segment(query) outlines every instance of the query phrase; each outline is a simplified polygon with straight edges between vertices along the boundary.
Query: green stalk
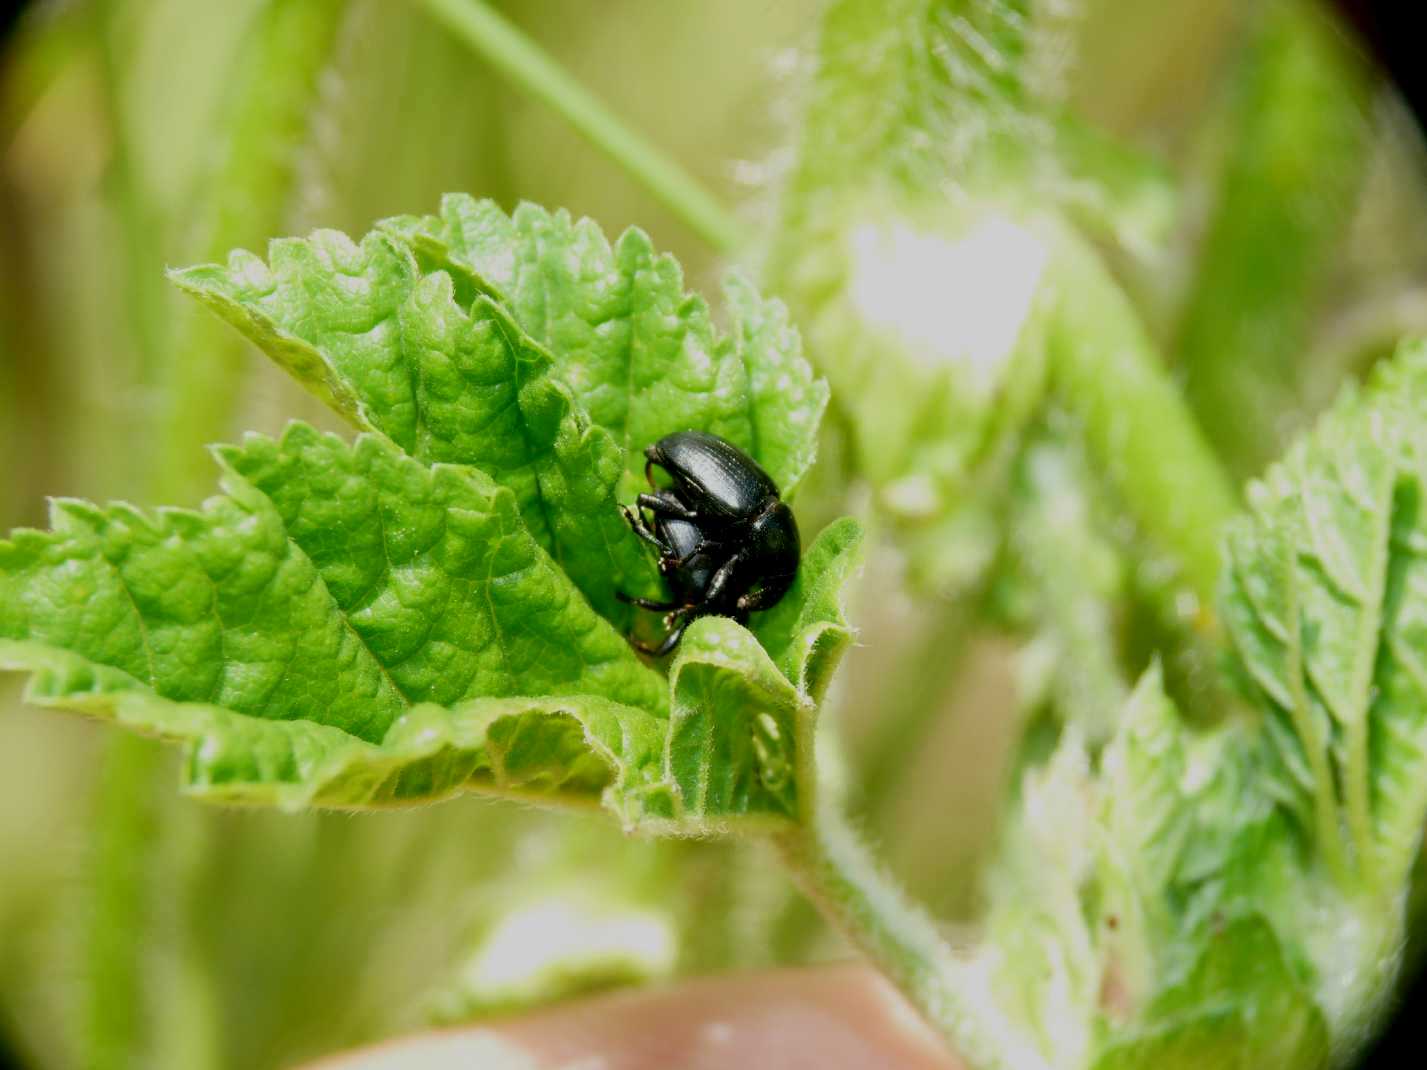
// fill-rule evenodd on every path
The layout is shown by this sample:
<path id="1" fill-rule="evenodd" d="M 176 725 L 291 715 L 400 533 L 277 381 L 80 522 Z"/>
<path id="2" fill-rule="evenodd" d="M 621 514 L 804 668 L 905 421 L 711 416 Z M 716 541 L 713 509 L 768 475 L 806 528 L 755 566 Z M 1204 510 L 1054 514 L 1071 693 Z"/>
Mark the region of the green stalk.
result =
<path id="1" fill-rule="evenodd" d="M 1369 154 L 1366 78 L 1322 15 L 1294 2 L 1271 4 L 1247 60 L 1233 104 L 1224 171 L 1180 331 L 1179 348 L 1189 402 L 1230 466 L 1241 475 L 1253 473 L 1279 454 L 1294 429 L 1284 416 L 1317 400 L 1305 396 L 1303 354 L 1308 342 L 1320 287 L 1346 235 Z"/>
<path id="2" fill-rule="evenodd" d="M 973 962 L 958 959 L 930 918 L 909 901 L 902 889 L 880 866 L 834 804 L 828 801 L 806 816 L 799 830 L 778 841 L 782 856 L 797 884 L 825 917 L 869 958 L 961 1057 L 982 1070 L 1005 1067 L 1020 1070 L 1049 1070 L 1045 1061 L 998 1013 L 989 990 L 989 981 Z"/>
<path id="3" fill-rule="evenodd" d="M 131 151 L 133 140 L 125 119 L 125 88 L 122 67 L 123 58 L 137 51 L 136 44 L 125 31 L 122 20 L 133 11 L 116 0 L 106 0 L 94 7 L 94 34 L 111 145 L 106 182 L 120 230 L 125 264 L 122 302 L 129 315 L 132 338 L 137 354 L 140 379 L 151 381 L 153 363 L 160 362 L 167 343 L 165 328 L 166 296 L 159 213 L 147 197 Z"/>
<path id="4" fill-rule="evenodd" d="M 120 734 L 110 742 L 97 799 L 92 910 L 87 934 L 86 1065 L 105 1070 L 139 1065 L 139 1052 L 156 1059 L 182 1053 L 172 1064 L 194 1069 L 218 1064 L 219 1026 L 207 965 L 195 957 L 198 945 L 186 919 L 178 952 L 185 980 L 169 1013 L 158 1017 L 146 998 L 144 963 L 154 957 L 151 909 L 157 843 L 175 830 L 162 827 L 154 791 L 162 765 L 154 743 Z M 235 63 L 202 235 L 208 255 L 221 258 L 235 244 L 254 244 L 278 231 L 289 200 L 298 145 L 304 140 L 317 78 L 327 61 L 344 7 L 340 0 L 272 0 L 259 12 Z M 170 416 L 148 490 L 158 500 L 188 496 L 207 483 L 209 462 L 202 445 L 222 434 L 238 404 L 245 349 L 229 331 L 192 312 L 171 351 L 162 330 L 161 260 L 156 239 L 157 213 L 144 199 L 132 163 L 121 107 L 121 50 L 113 38 L 120 9 L 99 11 L 98 46 L 115 141 L 110 179 L 128 263 L 130 325 L 144 364 L 153 364 L 167 387 Z M 192 881 L 191 866 L 166 876 L 180 885 Z M 173 898 L 189 903 L 180 886 Z"/>
<path id="5" fill-rule="evenodd" d="M 1185 585 L 1197 598 L 1196 617 L 1202 631 L 1214 631 L 1213 614 L 1220 568 L 1220 539 L 1223 525 L 1239 508 L 1233 486 L 1168 374 L 1135 310 L 1097 253 L 1069 227 L 1057 227 L 1047 284 L 1059 288 L 1049 341 L 1052 388 L 1080 422 L 1092 460 L 1119 493 L 1137 526 L 1178 564 Z"/>
<path id="6" fill-rule="evenodd" d="M 319 77 L 329 62 L 346 6 L 344 0 L 269 0 L 257 15 L 234 61 L 215 164 L 208 180 L 209 199 L 202 221 L 199 259 L 224 259 L 234 247 L 257 247 L 280 231 L 291 200 L 300 147 L 306 140 Z M 170 375 L 168 434 L 161 450 L 165 460 L 154 487 L 161 500 L 187 499 L 210 478 L 211 465 L 203 446 L 229 430 L 248 350 L 227 326 L 197 309 L 188 309 Z"/>
<path id="7" fill-rule="evenodd" d="M 930 918 L 908 895 L 896 878 L 882 866 L 845 816 L 842 792 L 830 787 L 818 791 L 817 753 L 826 755 L 830 742 L 824 725 L 819 747 L 810 720 L 804 723 L 796 753 L 796 781 L 799 786 L 799 821 L 790 831 L 771 837 L 794 882 L 832 928 L 857 947 L 961 1057 L 982 1070 L 1049 1070 L 1042 1058 L 1003 1017 L 991 995 L 989 978 L 976 962 L 958 958 Z"/>
<path id="8" fill-rule="evenodd" d="M 15 377 L 15 357 L 10 341 L 11 329 L 7 296 L 0 292 L 0 456 L 11 458 L 20 456 L 20 439 Z M 0 530 L 9 530 L 15 522 L 20 506 L 19 480 L 8 478 L 0 480 Z"/>
<path id="9" fill-rule="evenodd" d="M 908 652 L 898 656 L 885 701 L 881 705 L 869 738 L 859 746 L 860 758 L 859 794 L 869 813 L 883 814 L 895 795 L 894 789 L 906 769 L 907 754 L 914 753 L 923 745 L 945 711 L 947 694 L 951 685 L 964 668 L 977 607 L 958 601 L 939 599 L 932 603 L 932 617 Z"/>
<path id="10" fill-rule="evenodd" d="M 427 11 L 514 84 L 565 118 L 583 137 L 646 187 L 655 197 L 719 252 L 730 253 L 746 244 L 741 226 L 690 173 L 627 125 L 510 22 L 480 0 L 422 0 Z"/>
<path id="11" fill-rule="evenodd" d="M 148 1051 L 150 1009 L 145 1002 L 141 971 L 149 952 L 152 883 L 151 862 L 159 818 L 154 786 L 164 756 L 157 741 L 125 733 L 114 733 L 105 754 L 96 804 L 94 852 L 92 858 L 90 912 L 86 928 L 86 979 L 83 1014 L 83 1065 L 94 1070 L 130 1070 L 143 1064 L 140 1054 Z"/>
<path id="12" fill-rule="evenodd" d="M 94 803 L 94 845 L 89 876 L 90 908 L 86 923 L 86 964 L 82 1039 L 84 1064 L 100 1070 L 119 1070 L 152 1060 L 155 1028 L 145 967 L 154 960 L 152 913 L 158 872 L 154 850 L 165 834 L 157 790 L 163 755 L 156 742 L 116 733 L 107 742 Z M 133 42 L 125 37 L 125 6 L 112 1 L 94 6 L 90 27 L 111 141 L 106 181 L 110 204 L 121 236 L 123 305 L 140 380 L 152 381 L 154 364 L 161 366 L 164 349 L 161 251 L 157 213 L 144 196 L 131 151 L 132 137 L 124 115 L 125 90 L 122 57 L 133 53 Z M 131 469 L 124 482 L 133 483 Z"/>

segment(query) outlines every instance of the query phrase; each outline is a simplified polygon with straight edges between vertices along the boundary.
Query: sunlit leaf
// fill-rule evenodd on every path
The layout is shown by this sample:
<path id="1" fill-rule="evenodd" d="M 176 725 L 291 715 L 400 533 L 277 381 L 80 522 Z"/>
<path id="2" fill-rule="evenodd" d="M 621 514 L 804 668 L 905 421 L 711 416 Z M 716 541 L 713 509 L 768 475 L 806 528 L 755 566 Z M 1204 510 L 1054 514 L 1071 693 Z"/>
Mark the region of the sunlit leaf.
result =
<path id="1" fill-rule="evenodd" d="M 657 254 L 644 232 L 630 228 L 612 246 L 594 223 L 524 203 L 509 217 L 494 202 L 448 194 L 437 216 L 388 219 L 383 228 L 411 244 L 427 265 L 451 272 L 470 293 L 486 292 L 507 303 L 515 319 L 554 354 L 557 375 L 576 393 L 594 420 L 625 449 L 631 479 L 642 475 L 641 448 L 671 432 L 693 427 L 719 434 L 748 451 L 790 495 L 813 462 L 817 425 L 827 401 L 827 386 L 813 377 L 781 303 L 762 299 L 748 282 L 735 274 L 725 284 L 731 331 L 719 333 L 702 298 L 685 292 L 681 269 L 671 256 Z"/>
<path id="2" fill-rule="evenodd" d="M 603 616 L 620 623 L 631 618 L 613 592 L 654 594 L 647 558 L 619 515 L 615 490 L 625 462 L 615 442 L 587 418 L 565 388 L 551 376 L 552 357 L 520 330 L 498 304 L 482 296 L 465 309 L 456 303 L 449 276 L 423 275 L 404 246 L 376 233 L 356 245 L 337 232 L 319 232 L 308 240 L 284 239 L 271 243 L 268 264 L 245 252 L 234 253 L 226 266 L 206 265 L 174 273 L 175 281 L 244 332 L 266 353 L 361 429 L 379 430 L 418 461 L 471 464 L 512 490 L 527 526 Z"/>
<path id="3" fill-rule="evenodd" d="M 815 698 L 799 683 L 822 672 L 849 637 L 838 594 L 857 552 L 855 533 L 840 524 L 815 543 L 777 631 L 786 676 L 748 631 L 727 620 L 701 620 L 687 634 L 667 679 L 641 663 L 623 637 L 593 611 L 524 527 L 512 492 L 469 467 L 418 464 L 380 436 L 363 435 L 354 446 L 294 424 L 280 442 L 257 436 L 219 451 L 226 493 L 197 512 L 57 503 L 52 533 L 22 531 L 0 546 L 0 665 L 31 671 L 31 701 L 88 712 L 187 743 L 186 783 L 197 794 L 235 801 L 355 807 L 420 802 L 468 789 L 571 804 L 604 803 L 626 823 L 706 833 L 738 818 L 787 819 L 797 814 L 797 747 L 809 745 Z"/>

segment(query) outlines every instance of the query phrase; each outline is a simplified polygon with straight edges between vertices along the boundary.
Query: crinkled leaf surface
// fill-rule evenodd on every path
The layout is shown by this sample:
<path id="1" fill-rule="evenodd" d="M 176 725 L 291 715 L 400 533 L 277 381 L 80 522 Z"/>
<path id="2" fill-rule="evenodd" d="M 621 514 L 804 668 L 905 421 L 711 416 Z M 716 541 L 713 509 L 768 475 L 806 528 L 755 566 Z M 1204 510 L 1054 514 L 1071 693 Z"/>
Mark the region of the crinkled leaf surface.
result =
<path id="1" fill-rule="evenodd" d="M 850 637 L 833 590 L 857 553 L 856 536 L 841 524 L 816 541 L 776 632 L 787 675 L 748 631 L 724 619 L 701 620 L 688 634 L 667 678 L 640 662 L 619 632 L 594 612 L 524 526 L 513 492 L 467 466 L 420 465 L 379 435 L 362 435 L 354 446 L 295 424 L 279 442 L 257 436 L 218 452 L 226 491 L 198 511 L 164 510 L 151 517 L 129 507 L 57 502 L 52 532 L 21 531 L 0 545 L 0 665 L 32 671 L 31 700 L 105 716 L 188 743 L 187 782 L 199 794 L 235 801 L 352 807 L 423 801 L 468 788 L 572 804 L 603 801 L 627 823 L 704 833 L 740 818 L 779 819 L 796 813 L 796 748 L 809 745 L 814 696 L 798 685 Z"/>
<path id="2" fill-rule="evenodd" d="M 380 430 L 418 461 L 472 464 L 512 490 L 528 527 L 601 613 L 622 625 L 630 620 L 629 610 L 615 599 L 614 590 L 655 594 L 646 557 L 618 514 L 615 492 L 625 462 L 616 442 L 589 421 L 567 390 L 551 376 L 552 359 L 488 296 L 458 306 L 448 275 L 423 275 L 409 250 L 379 233 L 354 244 L 341 233 L 326 231 L 305 239 L 280 239 L 270 244 L 268 264 L 247 252 L 235 252 L 225 266 L 206 265 L 174 273 L 176 283 L 215 310 L 360 429 Z"/>
<path id="3" fill-rule="evenodd" d="M 295 424 L 280 442 L 258 437 L 218 450 L 226 491 L 196 512 L 58 503 L 52 533 L 22 531 L 0 547 L 0 664 L 32 671 L 34 700 L 104 715 L 188 743 L 188 784 L 196 792 L 238 801 L 357 806 L 419 801 L 470 788 L 570 804 L 603 802 L 626 822 L 688 834 L 720 830 L 734 820 L 795 818 L 817 702 L 850 635 L 840 598 L 859 556 L 857 526 L 838 522 L 810 544 L 793 590 L 750 631 L 723 618 L 697 621 L 664 674 L 641 662 L 621 635 L 630 618 L 614 591 L 657 592 L 654 565 L 617 513 L 646 443 L 674 429 L 711 429 L 745 446 L 788 489 L 810 465 L 827 387 L 813 379 L 783 310 L 737 279 L 729 282 L 730 334 L 716 332 L 702 299 L 683 293 L 679 267 L 632 230 L 611 249 L 593 225 L 527 206 L 509 218 L 484 202 L 448 197 L 438 223 L 455 228 L 438 270 L 425 272 L 412 246 L 435 258 L 422 221 L 390 225 L 356 243 L 332 231 L 271 243 L 267 263 L 246 252 L 172 276 L 364 432 L 353 446 Z"/>
<path id="4" fill-rule="evenodd" d="M 656 253 L 644 232 L 630 228 L 612 246 L 593 222 L 524 203 L 508 216 L 494 202 L 448 194 L 436 216 L 391 218 L 382 228 L 412 245 L 426 265 L 451 272 L 465 292 L 491 294 L 509 309 L 515 320 L 554 354 L 557 374 L 580 400 L 597 426 L 606 429 L 624 449 L 631 480 L 642 476 L 641 448 L 674 431 L 695 427 L 722 435 L 755 457 L 787 495 L 792 493 L 813 461 L 818 423 L 827 401 L 827 384 L 813 378 L 781 302 L 762 299 L 748 282 L 735 275 L 725 285 L 730 333 L 719 333 L 702 298 L 684 292 L 682 273 L 674 258 Z"/>
<path id="5" fill-rule="evenodd" d="M 1329 858 L 1347 858 L 1358 878 L 1369 886 L 1397 890 L 1417 850 L 1427 798 L 1427 512 L 1423 512 L 1427 454 L 1422 429 L 1427 423 L 1427 345 L 1406 345 L 1363 392 L 1351 391 L 1251 490 L 1252 514 L 1232 529 L 1222 607 L 1244 675 L 1264 702 L 1285 786 L 1285 798 Z M 1340 842 L 1340 828 L 1345 829 L 1350 850 Z"/>
<path id="6" fill-rule="evenodd" d="M 1256 1067 L 1309 1068 L 1327 1066 L 1330 1048 L 1327 1024 L 1302 982 L 1290 966 L 1272 928 L 1261 918 L 1249 917 L 1221 926 L 1206 939 L 1206 951 L 1185 979 L 1162 993 L 1148 1014 L 1149 1023 L 1110 1043 L 1093 1065 L 1098 1070 L 1196 1070 L 1201 1067 Z"/>
<path id="7" fill-rule="evenodd" d="M 1231 724 L 1200 732 L 1182 722 L 1154 669 L 1141 680 L 1096 768 L 1077 733 L 1069 730 L 1049 763 L 1029 775 L 1003 851 L 985 948 L 1000 1005 L 1031 1032 L 1051 1066 L 1127 1069 L 1217 1065 L 1306 1068 L 1324 1065 L 1333 1046 L 1346 1050 L 1369 988 L 1390 976 L 1391 951 L 1379 938 L 1378 903 L 1346 901 L 1303 853 L 1292 824 L 1275 804 L 1274 770 L 1266 761 L 1266 735 L 1256 726 Z"/>

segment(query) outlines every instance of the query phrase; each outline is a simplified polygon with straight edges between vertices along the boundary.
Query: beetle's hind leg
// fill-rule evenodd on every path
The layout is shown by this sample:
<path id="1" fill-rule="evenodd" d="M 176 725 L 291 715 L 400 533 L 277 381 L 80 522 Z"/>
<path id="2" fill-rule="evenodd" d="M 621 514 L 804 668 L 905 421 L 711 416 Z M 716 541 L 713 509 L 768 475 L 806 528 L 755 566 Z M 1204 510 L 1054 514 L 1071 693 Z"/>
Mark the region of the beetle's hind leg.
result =
<path id="1" fill-rule="evenodd" d="M 682 604 L 671 602 L 661 602 L 646 598 L 631 596 L 622 591 L 616 590 L 615 597 L 622 602 L 643 609 L 659 612 L 672 612 L 685 608 Z"/>

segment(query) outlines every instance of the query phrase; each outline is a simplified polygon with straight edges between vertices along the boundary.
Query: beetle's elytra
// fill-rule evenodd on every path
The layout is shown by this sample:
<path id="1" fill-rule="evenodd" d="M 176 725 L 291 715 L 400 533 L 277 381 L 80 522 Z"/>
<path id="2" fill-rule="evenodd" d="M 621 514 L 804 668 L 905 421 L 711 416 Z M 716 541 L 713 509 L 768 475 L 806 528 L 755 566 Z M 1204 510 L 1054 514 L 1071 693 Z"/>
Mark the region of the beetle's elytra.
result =
<path id="1" fill-rule="evenodd" d="M 636 647 L 659 657 L 675 649 L 689 623 L 701 616 L 723 615 L 745 624 L 750 612 L 770 608 L 784 596 L 794 580 L 800 559 L 800 537 L 793 513 L 781 499 L 776 484 L 749 456 L 719 436 L 695 430 L 669 434 L 646 448 L 646 475 L 652 492 L 639 495 L 636 506 L 621 509 L 633 532 L 659 549 L 659 569 L 671 589 L 672 601 L 660 602 L 618 594 L 622 600 L 645 609 L 663 612 L 668 633 L 656 648 L 636 642 Z M 660 488 L 653 479 L 655 466 L 669 474 L 671 485 Z"/>

